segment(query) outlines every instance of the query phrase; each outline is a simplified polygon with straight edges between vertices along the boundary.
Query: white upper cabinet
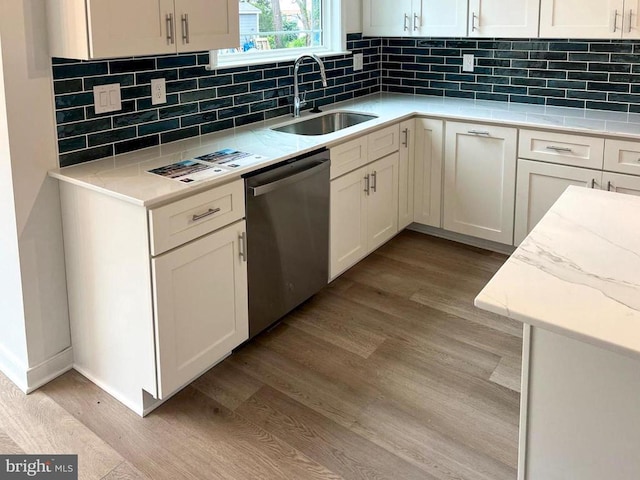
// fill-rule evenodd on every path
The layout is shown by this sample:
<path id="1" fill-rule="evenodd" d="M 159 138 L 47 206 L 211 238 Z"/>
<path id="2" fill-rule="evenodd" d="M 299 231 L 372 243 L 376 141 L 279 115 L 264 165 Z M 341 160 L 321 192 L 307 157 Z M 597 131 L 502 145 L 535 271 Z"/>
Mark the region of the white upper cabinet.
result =
<path id="1" fill-rule="evenodd" d="M 539 10 L 540 0 L 510 0 L 506 2 L 502 0 L 469 0 L 469 37 L 506 37 L 510 38 L 519 37 L 529 38 L 538 36 Z"/>
<path id="2" fill-rule="evenodd" d="M 421 3 L 421 21 L 419 24 L 419 28 L 416 34 L 422 36 L 466 36 L 467 32 L 467 21 L 468 4 L 467 0 L 451 0 L 444 2 L 440 0 L 423 0 Z"/>
<path id="3" fill-rule="evenodd" d="M 363 34 L 371 36 L 466 36 L 467 0 L 452 0 L 445 2 L 434 0 L 363 0 Z"/>
<path id="4" fill-rule="evenodd" d="M 51 55 L 66 58 L 91 59 L 162 54 L 215 49 L 238 46 L 239 41 L 239 17 L 237 0 L 126 0 L 48 0 L 47 9 Z"/>
<path id="5" fill-rule="evenodd" d="M 640 23 L 638 17 L 640 1 L 636 0 L 541 0 L 540 17 L 540 37 L 581 38 L 640 38 Z"/>

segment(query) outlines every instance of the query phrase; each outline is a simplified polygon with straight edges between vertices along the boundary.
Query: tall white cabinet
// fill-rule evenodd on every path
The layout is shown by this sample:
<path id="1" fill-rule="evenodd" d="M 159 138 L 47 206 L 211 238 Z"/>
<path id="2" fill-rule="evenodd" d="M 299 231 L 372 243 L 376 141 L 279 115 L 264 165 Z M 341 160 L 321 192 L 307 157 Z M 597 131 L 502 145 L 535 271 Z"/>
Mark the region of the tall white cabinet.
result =
<path id="1" fill-rule="evenodd" d="M 47 0 L 47 11 L 49 27 L 50 51 L 52 56 L 67 58 L 90 59 L 187 52 L 233 47 L 239 45 L 239 8 L 237 0 Z"/>
<path id="2" fill-rule="evenodd" d="M 507 3 L 503 0 L 469 0 L 469 20 L 468 29 L 470 37 L 506 37 L 510 38 L 521 37 L 528 38 L 538 36 L 539 10 L 540 0 L 511 0 Z"/>
<path id="3" fill-rule="evenodd" d="M 541 0 L 540 7 L 540 37 L 565 38 L 640 38 L 640 20 L 638 16 L 640 12 L 640 1 L 636 0 Z"/>
<path id="4" fill-rule="evenodd" d="M 515 128 L 457 122 L 447 122 L 445 139 L 444 206 L 443 229 L 504 244 L 512 244 L 516 164 L 517 132 Z"/>

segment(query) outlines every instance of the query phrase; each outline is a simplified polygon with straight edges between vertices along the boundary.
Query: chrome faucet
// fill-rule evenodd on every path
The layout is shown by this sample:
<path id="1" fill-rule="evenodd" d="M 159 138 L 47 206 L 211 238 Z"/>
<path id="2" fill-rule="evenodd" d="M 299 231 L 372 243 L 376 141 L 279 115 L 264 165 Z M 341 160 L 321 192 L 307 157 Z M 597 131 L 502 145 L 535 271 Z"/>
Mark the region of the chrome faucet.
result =
<path id="1" fill-rule="evenodd" d="M 294 67 L 294 110 L 293 114 L 294 118 L 298 118 L 300 115 L 300 108 L 306 105 L 305 97 L 307 92 L 303 92 L 302 98 L 300 98 L 298 76 L 298 72 L 303 59 L 307 57 L 315 61 L 320 66 L 320 73 L 322 80 L 323 87 L 327 87 L 327 84 L 325 68 L 323 63 L 317 55 L 313 54 L 302 54 L 295 60 Z"/>

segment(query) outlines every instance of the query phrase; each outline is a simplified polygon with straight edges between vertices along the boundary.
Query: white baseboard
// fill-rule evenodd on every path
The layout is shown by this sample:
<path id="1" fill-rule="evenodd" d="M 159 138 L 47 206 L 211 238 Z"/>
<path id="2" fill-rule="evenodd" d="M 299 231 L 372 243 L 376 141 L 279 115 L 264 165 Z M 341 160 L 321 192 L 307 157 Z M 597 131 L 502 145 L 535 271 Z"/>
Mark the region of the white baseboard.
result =
<path id="1" fill-rule="evenodd" d="M 53 357 L 34 367 L 29 368 L 26 372 L 27 388 L 25 393 L 30 393 L 66 372 L 70 370 L 73 366 L 73 350 L 71 346 L 64 350 Z"/>
<path id="2" fill-rule="evenodd" d="M 412 223 L 407 229 L 445 239 L 487 250 L 493 251 L 507 255 L 511 255 L 515 251 L 516 247 L 478 238 L 453 232 L 438 228 L 416 223 Z"/>
<path id="3" fill-rule="evenodd" d="M 27 372 L 27 367 L 17 360 L 18 359 L 8 351 L 0 344 L 0 371 L 22 391 L 26 394 L 28 390 L 28 384 L 26 372 Z"/>

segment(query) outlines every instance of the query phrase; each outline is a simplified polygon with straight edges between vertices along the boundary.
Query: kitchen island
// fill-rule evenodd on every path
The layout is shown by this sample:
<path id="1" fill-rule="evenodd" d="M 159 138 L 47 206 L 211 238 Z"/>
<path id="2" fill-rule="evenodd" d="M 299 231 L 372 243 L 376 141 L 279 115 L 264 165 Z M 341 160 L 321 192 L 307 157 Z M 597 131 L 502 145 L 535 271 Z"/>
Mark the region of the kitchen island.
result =
<path id="1" fill-rule="evenodd" d="M 640 366 L 640 198 L 578 187 L 569 187 L 474 301 L 476 306 L 524 323 L 524 334 L 518 478 L 522 480 L 583 480 L 640 478 L 640 458 L 637 454 L 640 444 Z"/>

